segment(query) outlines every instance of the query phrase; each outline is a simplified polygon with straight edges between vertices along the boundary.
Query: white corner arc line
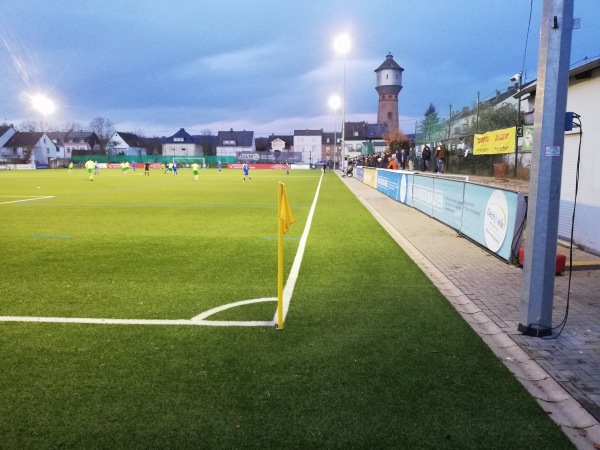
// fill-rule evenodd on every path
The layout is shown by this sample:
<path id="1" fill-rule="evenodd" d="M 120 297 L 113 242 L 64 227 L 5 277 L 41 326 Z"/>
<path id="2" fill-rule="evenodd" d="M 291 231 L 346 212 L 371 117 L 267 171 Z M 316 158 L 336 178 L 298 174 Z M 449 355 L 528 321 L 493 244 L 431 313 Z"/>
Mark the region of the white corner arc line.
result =
<path id="1" fill-rule="evenodd" d="M 196 316 L 191 319 L 193 321 L 202 321 L 208 317 L 219 312 L 232 308 L 239 306 L 270 301 L 277 301 L 277 297 L 270 297 L 268 298 L 263 298 L 247 300 L 240 301 L 219 306 L 206 311 Z"/>

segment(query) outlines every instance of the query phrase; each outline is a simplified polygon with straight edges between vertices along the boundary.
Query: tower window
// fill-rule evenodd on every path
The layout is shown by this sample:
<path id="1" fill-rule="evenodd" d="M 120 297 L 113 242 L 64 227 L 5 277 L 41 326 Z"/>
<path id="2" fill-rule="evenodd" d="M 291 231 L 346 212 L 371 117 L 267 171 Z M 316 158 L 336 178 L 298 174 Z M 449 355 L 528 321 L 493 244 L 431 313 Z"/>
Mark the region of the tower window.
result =
<path id="1" fill-rule="evenodd" d="M 392 112 L 388 112 L 387 115 L 387 116 L 390 121 L 393 117 L 393 116 Z"/>

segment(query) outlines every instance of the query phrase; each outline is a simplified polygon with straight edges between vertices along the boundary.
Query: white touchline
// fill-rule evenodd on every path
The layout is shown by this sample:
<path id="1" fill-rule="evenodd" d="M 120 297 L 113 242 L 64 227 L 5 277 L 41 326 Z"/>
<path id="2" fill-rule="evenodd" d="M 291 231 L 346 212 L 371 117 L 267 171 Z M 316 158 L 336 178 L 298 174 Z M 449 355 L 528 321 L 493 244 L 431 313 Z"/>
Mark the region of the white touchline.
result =
<path id="1" fill-rule="evenodd" d="M 13 197 L 23 198 L 23 199 L 19 200 L 0 202 L 0 205 L 4 204 L 19 203 L 31 201 L 43 200 L 45 199 L 54 198 L 54 196 L 36 196 L 32 198 L 24 198 L 25 197 L 33 197 L 31 196 L 14 196 L 2 195 L 0 197 L 4 198 L 9 197 Z"/>
<path id="2" fill-rule="evenodd" d="M 306 244 L 310 230 L 318 198 L 323 177 L 323 172 L 322 172 L 308 216 L 304 230 L 299 243 L 298 249 L 283 292 L 283 320 L 285 321 L 288 311 L 294 289 L 298 276 L 303 257 Z M 277 324 L 277 310 L 273 320 L 273 324 Z"/>
<path id="3" fill-rule="evenodd" d="M 89 318 L 40 317 L 26 316 L 0 316 L 0 321 L 7 322 L 28 322 L 61 323 L 126 325 L 173 325 L 216 326 L 241 326 L 250 327 L 254 326 L 271 327 L 277 325 L 277 310 L 272 321 L 222 321 L 204 320 L 214 314 L 234 307 L 262 302 L 277 301 L 277 297 L 245 300 L 219 306 L 204 312 L 190 319 L 123 319 Z M 283 293 L 283 316 L 285 321 L 298 276 L 314 214 L 323 177 L 322 173 L 317 188 L 299 244 Z"/>

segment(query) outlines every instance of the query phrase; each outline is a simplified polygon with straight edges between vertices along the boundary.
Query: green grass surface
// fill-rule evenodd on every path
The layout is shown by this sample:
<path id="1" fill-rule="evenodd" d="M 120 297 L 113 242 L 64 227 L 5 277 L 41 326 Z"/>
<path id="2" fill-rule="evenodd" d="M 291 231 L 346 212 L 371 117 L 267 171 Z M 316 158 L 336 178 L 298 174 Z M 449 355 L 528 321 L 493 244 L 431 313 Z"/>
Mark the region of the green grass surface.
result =
<path id="1" fill-rule="evenodd" d="M 107 448 L 502 448 L 572 448 L 568 440 L 465 323 L 431 283 L 331 172 L 324 179 L 305 256 L 284 329 L 226 327 L 103 325 L 0 322 L 0 449 Z M 244 299 L 276 296 L 276 215 L 277 181 L 284 181 L 297 222 L 286 236 L 286 273 L 290 268 L 319 180 L 320 172 L 252 171 L 253 182 L 242 183 L 241 171 L 201 171 L 198 183 L 185 168 L 178 177 L 153 171 L 149 178 L 106 170 L 91 183 L 82 171 L 0 172 L 0 203 L 17 199 L 6 196 L 53 195 L 53 199 L 0 205 L 0 315 L 79 317 L 187 319 L 216 306 Z M 215 318 L 226 320 L 271 320 L 275 311 L 274 302 L 229 310 Z"/>

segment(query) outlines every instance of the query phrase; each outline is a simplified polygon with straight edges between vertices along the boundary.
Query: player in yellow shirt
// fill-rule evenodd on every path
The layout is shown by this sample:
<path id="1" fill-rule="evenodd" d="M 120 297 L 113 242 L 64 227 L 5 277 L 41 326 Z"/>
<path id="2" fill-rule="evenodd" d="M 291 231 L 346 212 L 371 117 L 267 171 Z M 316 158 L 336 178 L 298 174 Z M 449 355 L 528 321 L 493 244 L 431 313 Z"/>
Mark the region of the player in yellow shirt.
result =
<path id="1" fill-rule="evenodd" d="M 89 176 L 90 181 L 93 181 L 94 173 L 94 163 L 90 158 L 85 164 L 85 168 L 87 169 Z"/>
<path id="2" fill-rule="evenodd" d="M 198 175 L 199 165 L 194 161 L 191 166 L 192 168 L 193 173 L 195 181 L 198 181 Z"/>

